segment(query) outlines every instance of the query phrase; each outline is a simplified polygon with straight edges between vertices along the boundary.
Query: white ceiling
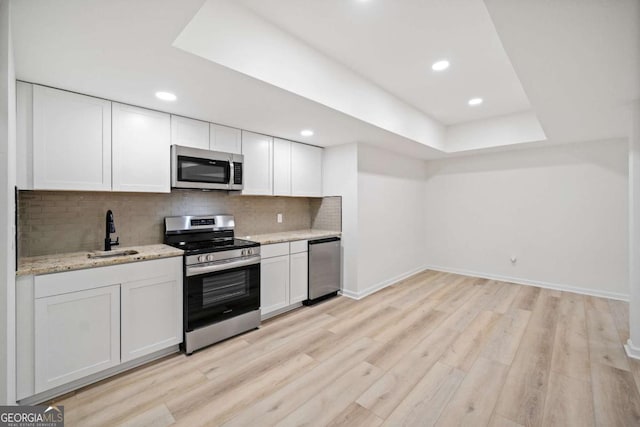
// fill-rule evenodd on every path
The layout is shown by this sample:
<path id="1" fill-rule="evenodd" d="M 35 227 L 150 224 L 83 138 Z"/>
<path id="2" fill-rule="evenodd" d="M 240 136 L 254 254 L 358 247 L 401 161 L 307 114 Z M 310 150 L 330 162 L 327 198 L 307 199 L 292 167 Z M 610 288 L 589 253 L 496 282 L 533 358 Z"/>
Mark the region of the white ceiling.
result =
<path id="1" fill-rule="evenodd" d="M 352 0 L 239 0 L 258 14 L 314 48 L 341 63 L 442 123 L 448 125 L 523 111 L 531 108 L 527 97 L 505 52 L 482 0 L 409 0 L 395 1 L 373 0 L 364 2 Z M 442 58 L 450 60 L 451 66 L 446 72 L 432 72 L 431 65 Z M 466 102 L 472 97 L 482 97 L 485 102 L 481 107 L 469 107 Z"/>
<path id="2" fill-rule="evenodd" d="M 627 105 L 640 97 L 640 0 L 547 0 L 367 0 L 233 0 L 233 5 L 277 28 L 360 79 L 389 98 L 397 108 L 390 113 L 410 112 L 411 119 L 403 120 L 402 114 L 385 115 L 385 107 L 376 112 L 382 119 L 371 120 L 278 85 L 173 47 L 178 36 L 192 23 L 206 0 L 12 0 L 12 18 L 16 71 L 18 79 L 66 89 L 323 146 L 353 142 L 367 142 L 420 158 L 440 157 L 445 153 L 426 146 L 420 132 L 407 132 L 407 121 L 446 124 L 446 136 L 457 135 L 454 151 L 432 144 L 449 152 L 479 147 L 473 129 L 478 129 L 486 147 L 499 145 L 508 150 L 508 142 L 492 143 L 496 134 L 507 135 L 516 143 L 522 131 L 513 127 L 526 115 L 529 134 L 545 135 L 554 143 L 626 136 Z M 451 69 L 435 75 L 430 68 L 432 62 L 443 57 L 451 60 Z M 179 95 L 176 103 L 165 103 L 152 96 L 158 90 L 169 90 Z M 368 98 L 355 91 L 343 94 L 343 102 L 357 104 Z M 482 107 L 470 108 L 465 102 L 476 95 L 486 99 Z M 312 127 L 317 133 L 308 141 L 299 136 L 300 129 Z M 228 49 L 233 52 L 235 39 L 226 39 Z M 368 112 L 378 104 L 359 105 Z M 509 127 L 497 130 L 501 122 Z"/>

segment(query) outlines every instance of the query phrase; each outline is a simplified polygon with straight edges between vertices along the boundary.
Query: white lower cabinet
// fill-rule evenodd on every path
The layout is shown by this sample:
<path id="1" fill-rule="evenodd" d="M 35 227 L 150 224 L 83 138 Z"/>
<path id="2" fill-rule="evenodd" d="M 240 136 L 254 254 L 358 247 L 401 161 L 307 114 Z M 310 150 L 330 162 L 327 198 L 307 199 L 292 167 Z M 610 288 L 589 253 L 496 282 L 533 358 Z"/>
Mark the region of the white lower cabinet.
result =
<path id="1" fill-rule="evenodd" d="M 300 253 L 292 253 L 290 256 L 290 302 L 291 304 L 304 301 L 304 300 L 308 299 L 308 252 L 302 252 Z"/>
<path id="2" fill-rule="evenodd" d="M 17 387 L 19 400 L 48 392 L 52 397 L 98 380 L 103 377 L 175 350 L 175 346 L 182 342 L 182 256 L 103 267 L 35 276 L 20 276 L 16 283 L 16 299 L 20 304 L 20 311 L 17 315 Z"/>
<path id="3" fill-rule="evenodd" d="M 299 306 L 301 302 L 308 298 L 308 263 L 307 240 L 266 245 L 261 246 L 262 259 L 261 264 L 261 310 L 262 320 Z"/>
<path id="4" fill-rule="evenodd" d="M 120 364 L 120 286 L 116 285 L 35 299 L 35 392 L 38 393 L 59 386 Z"/>
<path id="5" fill-rule="evenodd" d="M 182 342 L 182 306 L 175 303 L 182 300 L 182 286 L 175 278 L 170 276 L 123 283 L 121 287 L 121 310 L 122 328 L 121 345 L 122 362 L 126 362 Z"/>
<path id="6" fill-rule="evenodd" d="M 285 255 L 261 260 L 261 315 L 272 313 L 285 307 L 289 304 L 289 255 Z"/>

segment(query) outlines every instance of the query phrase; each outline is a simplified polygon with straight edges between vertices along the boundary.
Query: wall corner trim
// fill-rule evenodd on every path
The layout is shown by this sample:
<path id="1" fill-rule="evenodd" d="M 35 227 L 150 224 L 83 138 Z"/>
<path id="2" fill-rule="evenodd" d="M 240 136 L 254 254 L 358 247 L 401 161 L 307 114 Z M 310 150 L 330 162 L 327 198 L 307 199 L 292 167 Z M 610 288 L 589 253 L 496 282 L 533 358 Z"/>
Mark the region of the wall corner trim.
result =
<path id="1" fill-rule="evenodd" d="M 401 281 L 409 277 L 419 273 L 426 269 L 422 267 L 418 267 L 418 268 L 411 270 L 383 281 L 377 283 L 361 291 L 357 292 L 346 290 L 341 291 L 342 295 L 353 299 L 358 300 L 362 299 L 376 292 Z"/>
<path id="2" fill-rule="evenodd" d="M 640 347 L 635 346 L 632 342 L 630 338 L 625 345 L 624 343 L 624 345 L 625 351 L 628 357 L 635 359 L 640 360 Z"/>

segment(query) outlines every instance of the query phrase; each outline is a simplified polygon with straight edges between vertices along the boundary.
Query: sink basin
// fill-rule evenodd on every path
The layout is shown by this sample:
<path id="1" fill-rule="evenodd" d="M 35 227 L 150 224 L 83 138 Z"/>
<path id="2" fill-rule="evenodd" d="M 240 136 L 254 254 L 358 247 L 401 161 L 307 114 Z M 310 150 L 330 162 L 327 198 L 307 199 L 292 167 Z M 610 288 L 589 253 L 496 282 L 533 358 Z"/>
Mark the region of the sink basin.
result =
<path id="1" fill-rule="evenodd" d="M 92 252 L 88 254 L 88 258 L 108 258 L 125 256 L 134 255 L 138 254 L 139 252 L 135 250 L 113 250 L 111 251 L 98 251 Z"/>

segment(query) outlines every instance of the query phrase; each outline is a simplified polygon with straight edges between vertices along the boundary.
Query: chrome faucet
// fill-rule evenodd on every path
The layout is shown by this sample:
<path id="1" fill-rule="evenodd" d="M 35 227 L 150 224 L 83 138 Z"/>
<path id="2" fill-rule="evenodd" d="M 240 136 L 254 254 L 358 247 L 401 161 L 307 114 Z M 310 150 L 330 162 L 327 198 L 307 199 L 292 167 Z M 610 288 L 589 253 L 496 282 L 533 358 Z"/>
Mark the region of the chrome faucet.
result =
<path id="1" fill-rule="evenodd" d="M 113 246 L 119 245 L 119 237 L 117 237 L 116 241 L 111 241 L 111 234 L 116 232 L 113 214 L 111 210 L 108 210 L 106 214 L 106 234 L 104 242 L 105 243 L 104 250 L 109 252 Z"/>

